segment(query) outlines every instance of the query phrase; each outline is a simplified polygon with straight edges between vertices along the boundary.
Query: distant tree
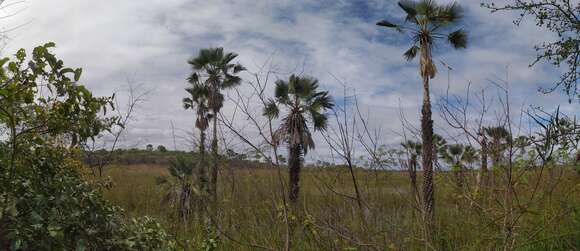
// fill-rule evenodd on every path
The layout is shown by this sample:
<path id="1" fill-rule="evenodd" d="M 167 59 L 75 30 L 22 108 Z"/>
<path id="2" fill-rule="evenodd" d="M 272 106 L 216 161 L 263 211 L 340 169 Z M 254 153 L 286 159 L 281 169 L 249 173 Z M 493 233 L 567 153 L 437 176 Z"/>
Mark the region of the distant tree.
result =
<path id="1" fill-rule="evenodd" d="M 534 18 L 537 26 L 542 27 L 551 32 L 557 37 L 555 41 L 545 42 L 534 46 L 537 53 L 537 57 L 530 65 L 530 67 L 541 61 L 545 61 L 550 63 L 557 67 L 564 65 L 567 69 L 562 74 L 559 81 L 552 87 L 547 89 L 539 89 L 545 93 L 552 92 L 561 87 L 569 97 L 569 103 L 574 96 L 580 98 L 577 85 L 580 74 L 578 70 L 578 66 L 580 62 L 580 2 L 576 2 L 568 0 L 515 0 L 510 2 L 514 2 L 506 5 L 496 5 L 493 3 L 482 3 L 483 6 L 489 8 L 492 12 L 503 11 L 515 11 L 520 13 L 519 17 L 513 23 L 519 26 L 526 16 L 530 16 Z"/>
<path id="2" fill-rule="evenodd" d="M 478 157 L 477 150 L 471 146 L 469 145 L 468 145 L 464 147 L 464 152 L 462 156 L 462 159 L 463 163 L 469 165 L 467 166 L 472 166 L 478 159 Z"/>
<path id="3" fill-rule="evenodd" d="M 208 89 L 208 107 L 211 111 L 214 117 L 213 123 L 212 154 L 213 158 L 210 183 L 210 192 L 215 200 L 217 189 L 218 164 L 219 158 L 218 149 L 217 126 L 217 115 L 223 106 L 224 96 L 220 91 L 231 88 L 240 84 L 243 80 L 237 74 L 246 69 L 243 66 L 232 62 L 238 55 L 234 53 L 224 53 L 223 48 L 208 48 L 200 50 L 198 56 L 192 59 L 188 62 L 191 66 L 193 71 L 192 77 L 198 78 L 195 82 L 203 83 Z"/>
<path id="4" fill-rule="evenodd" d="M 167 152 L 167 148 L 166 147 L 162 145 L 158 145 L 157 147 L 157 151 L 162 152 Z"/>
<path id="5" fill-rule="evenodd" d="M 518 150 L 520 155 L 523 156 L 526 154 L 526 148 L 531 145 L 530 140 L 527 136 L 519 136 L 514 139 L 514 145 Z"/>
<path id="6" fill-rule="evenodd" d="M 443 159 L 446 163 L 450 165 L 451 169 L 455 175 L 456 183 L 459 188 L 463 187 L 464 179 L 464 160 L 463 156 L 465 152 L 465 147 L 461 144 L 452 144 L 445 147 L 442 151 L 442 155 Z"/>
<path id="7" fill-rule="evenodd" d="M 418 195 L 418 190 L 417 183 L 416 174 L 418 167 L 418 158 L 421 154 L 422 149 L 422 145 L 418 142 L 414 142 L 414 141 L 409 140 L 401 144 L 401 145 L 405 150 L 409 156 L 407 166 L 408 171 L 410 178 L 411 186 L 414 191 L 415 191 L 417 197 Z"/>
<path id="8" fill-rule="evenodd" d="M 153 149 L 154 149 L 152 144 L 148 144 L 146 147 L 146 150 L 149 151 L 153 151 Z"/>
<path id="9" fill-rule="evenodd" d="M 511 136 L 509 132 L 506 128 L 501 126 L 495 127 L 488 127 L 484 128 L 485 133 L 491 140 L 490 145 L 488 148 L 492 158 L 492 166 L 498 166 L 502 159 L 503 153 L 508 146 L 511 141 Z"/>
<path id="10" fill-rule="evenodd" d="M 287 81 L 279 80 L 276 82 L 275 95 L 276 100 L 271 100 L 264 110 L 264 115 L 273 118 L 279 117 L 280 112 L 279 105 L 284 107 L 289 111 L 283 119 L 282 123 L 276 131 L 274 136 L 276 144 L 283 142 L 288 143 L 289 187 L 289 198 L 293 203 L 297 200 L 299 193 L 299 182 L 301 169 L 304 155 L 306 155 L 309 149 L 313 149 L 315 145 L 310 131 L 309 124 L 311 124 L 315 131 L 320 130 L 325 130 L 327 126 L 327 117 L 323 112 L 328 109 L 331 109 L 334 105 L 332 99 L 326 91 L 318 91 L 318 81 L 314 78 L 291 75 Z"/>
<path id="11" fill-rule="evenodd" d="M 437 169 L 438 167 L 439 169 L 439 164 L 438 162 L 440 153 L 444 150 L 447 144 L 447 142 L 442 136 L 438 134 L 434 134 L 433 137 L 433 153 L 432 151 L 433 157 L 433 161 L 435 164 Z"/>
<path id="12" fill-rule="evenodd" d="M 463 12 L 460 6 L 456 2 L 446 5 L 439 5 L 433 0 L 424 0 L 418 1 L 404 0 L 397 3 L 406 14 L 405 24 L 398 25 L 385 20 L 378 22 L 377 25 L 394 29 L 400 32 L 408 32 L 411 36 L 412 46 L 404 53 L 404 57 L 409 61 L 415 58 L 418 53 L 420 57 L 420 74 L 423 80 L 423 99 L 421 124 L 422 142 L 422 165 L 424 172 L 423 189 L 424 211 L 426 220 L 430 221 L 433 215 L 434 207 L 433 160 L 433 126 L 430 97 L 429 84 L 429 80 L 435 77 L 437 70 L 432 58 L 432 50 L 435 45 L 437 40 L 444 38 L 456 49 L 466 48 L 467 44 L 467 35 L 461 28 L 449 33 L 445 31 L 453 25 L 457 24 L 463 17 Z"/>

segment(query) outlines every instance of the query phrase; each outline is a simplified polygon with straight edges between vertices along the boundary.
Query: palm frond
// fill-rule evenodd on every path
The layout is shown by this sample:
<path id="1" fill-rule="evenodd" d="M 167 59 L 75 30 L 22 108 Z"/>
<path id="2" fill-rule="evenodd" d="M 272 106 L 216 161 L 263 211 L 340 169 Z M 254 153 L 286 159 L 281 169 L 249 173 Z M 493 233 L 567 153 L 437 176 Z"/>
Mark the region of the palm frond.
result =
<path id="1" fill-rule="evenodd" d="M 454 48 L 458 49 L 467 47 L 467 35 L 464 30 L 460 29 L 450 33 L 448 36 L 448 41 Z"/>
<path id="2" fill-rule="evenodd" d="M 288 83 L 282 80 L 278 80 L 275 84 L 276 84 L 275 91 L 275 96 L 279 103 L 288 104 L 289 100 L 289 87 Z"/>
<path id="3" fill-rule="evenodd" d="M 328 120 L 327 116 L 323 114 L 316 111 L 311 110 L 310 113 L 311 118 L 312 116 L 313 127 L 315 131 L 321 131 L 326 130 L 327 126 L 327 120 Z"/>
<path id="4" fill-rule="evenodd" d="M 199 82 L 199 75 L 195 72 L 193 73 L 192 73 L 188 79 L 187 79 L 189 83 L 194 84 Z"/>
<path id="5" fill-rule="evenodd" d="M 236 64 L 233 68 L 233 73 L 235 74 L 246 70 L 247 69 L 240 64 Z"/>
<path id="6" fill-rule="evenodd" d="M 184 109 L 191 109 L 193 106 L 193 100 L 190 98 L 183 98 L 182 102 L 183 104 Z"/>
<path id="7" fill-rule="evenodd" d="M 309 100 L 316 93 L 315 91 L 318 87 L 318 80 L 314 78 L 310 77 L 296 77 L 294 83 L 293 94 L 297 95 L 300 98 L 304 100 Z"/>
<path id="8" fill-rule="evenodd" d="M 242 80 L 241 77 L 233 75 L 226 74 L 226 76 L 224 79 L 221 84 L 221 88 L 224 89 L 228 89 L 241 84 Z"/>
<path id="9" fill-rule="evenodd" d="M 417 12 L 416 7 L 417 3 L 415 1 L 409 0 L 402 0 L 398 2 L 399 7 L 405 11 L 407 15 L 406 18 L 406 22 L 408 22 L 417 23 L 417 18 L 416 20 Z"/>
<path id="10" fill-rule="evenodd" d="M 274 118 L 278 118 L 279 114 L 279 109 L 274 100 L 269 100 L 265 107 L 264 106 L 263 115 L 271 119 Z"/>
<path id="11" fill-rule="evenodd" d="M 227 53 L 221 58 L 220 62 L 222 66 L 228 65 L 232 61 L 239 55 L 235 53 Z M 223 53 L 223 49 L 222 47 L 222 51 Z"/>
<path id="12" fill-rule="evenodd" d="M 417 15 L 420 15 L 429 20 L 435 17 L 436 17 L 439 7 L 435 1 L 433 0 L 422 0 L 418 2 L 417 2 L 415 6 L 415 8 Z"/>
<path id="13" fill-rule="evenodd" d="M 453 3 L 443 6 L 438 7 L 438 12 L 436 17 L 436 21 L 441 24 L 444 25 L 456 22 L 463 18 L 463 10 L 460 5 L 456 2 L 453 2 Z"/>
<path id="14" fill-rule="evenodd" d="M 381 26 L 389 28 L 400 28 L 400 26 L 392 23 L 388 21 L 384 20 L 380 21 L 376 23 L 377 26 Z"/>
<path id="15" fill-rule="evenodd" d="M 409 61 L 413 60 L 416 56 L 419 49 L 419 47 L 415 45 L 414 45 L 406 51 L 403 55 L 406 60 Z"/>

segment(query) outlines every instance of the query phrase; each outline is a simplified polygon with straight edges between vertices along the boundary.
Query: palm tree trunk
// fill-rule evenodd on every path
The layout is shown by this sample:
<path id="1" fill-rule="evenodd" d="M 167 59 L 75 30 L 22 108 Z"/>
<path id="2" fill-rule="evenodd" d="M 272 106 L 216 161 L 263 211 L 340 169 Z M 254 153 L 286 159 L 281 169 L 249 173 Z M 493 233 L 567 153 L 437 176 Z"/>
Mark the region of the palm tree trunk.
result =
<path id="1" fill-rule="evenodd" d="M 487 141 L 485 137 L 482 140 L 481 145 L 482 149 L 481 150 L 481 172 L 480 177 L 481 175 L 480 182 L 480 187 L 483 186 L 487 186 L 488 174 L 488 166 L 487 168 L 488 160 L 488 152 Z"/>
<path id="2" fill-rule="evenodd" d="M 208 192 L 207 182 L 208 180 L 206 176 L 207 174 L 206 169 L 207 167 L 205 159 L 205 143 L 206 137 L 205 130 L 199 129 L 200 133 L 199 152 L 199 160 L 197 170 L 197 176 L 198 188 L 200 192 Z"/>
<path id="3" fill-rule="evenodd" d="M 423 200 L 424 220 L 428 228 L 433 219 L 434 213 L 434 206 L 435 200 L 434 195 L 433 172 L 433 126 L 429 86 L 429 79 L 434 77 L 436 71 L 433 64 L 431 56 L 431 44 L 428 37 L 422 37 L 420 43 L 421 50 L 420 67 L 421 75 L 423 82 L 423 101 L 421 113 L 422 151 L 422 164 L 424 176 L 423 185 Z"/>
<path id="4" fill-rule="evenodd" d="M 300 186 L 299 181 L 300 183 L 301 159 L 301 149 L 300 145 L 296 144 L 289 147 L 289 154 L 288 158 L 289 168 L 289 200 L 292 202 L 296 202 L 298 198 L 299 194 Z"/>
<path id="5" fill-rule="evenodd" d="M 413 190 L 414 197 L 416 201 L 416 203 L 420 203 L 420 198 L 419 191 L 417 187 L 416 173 L 417 169 L 417 160 L 415 156 L 414 156 L 409 159 L 408 164 L 408 169 L 410 180 L 411 185 L 411 189 Z"/>
<path id="6" fill-rule="evenodd" d="M 218 199 L 217 198 L 217 189 L 218 167 L 218 163 L 219 159 L 218 150 L 217 127 L 217 112 L 214 111 L 213 128 L 212 150 L 212 155 L 213 157 L 211 173 L 210 189 L 210 193 L 214 200 Z"/>

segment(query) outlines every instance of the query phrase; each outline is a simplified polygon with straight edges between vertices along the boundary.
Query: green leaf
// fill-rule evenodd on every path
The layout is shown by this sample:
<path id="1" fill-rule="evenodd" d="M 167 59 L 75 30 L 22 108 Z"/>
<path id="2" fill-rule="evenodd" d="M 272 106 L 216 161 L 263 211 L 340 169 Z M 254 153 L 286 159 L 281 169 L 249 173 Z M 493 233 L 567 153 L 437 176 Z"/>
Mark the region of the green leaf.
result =
<path id="1" fill-rule="evenodd" d="M 19 49 L 16 54 L 16 58 L 21 61 L 23 61 L 26 57 L 26 53 L 24 49 Z"/>
<path id="2" fill-rule="evenodd" d="M 75 81 L 79 81 L 82 74 L 82 68 L 77 68 L 76 70 L 75 68 L 74 75 L 74 79 Z"/>
<path id="3" fill-rule="evenodd" d="M 56 44 L 53 42 L 49 42 L 47 43 L 42 47 L 48 48 L 52 48 L 56 47 Z"/>
<path id="4" fill-rule="evenodd" d="M 384 20 L 377 22 L 376 25 L 390 28 L 398 28 L 399 26 L 388 21 Z"/>

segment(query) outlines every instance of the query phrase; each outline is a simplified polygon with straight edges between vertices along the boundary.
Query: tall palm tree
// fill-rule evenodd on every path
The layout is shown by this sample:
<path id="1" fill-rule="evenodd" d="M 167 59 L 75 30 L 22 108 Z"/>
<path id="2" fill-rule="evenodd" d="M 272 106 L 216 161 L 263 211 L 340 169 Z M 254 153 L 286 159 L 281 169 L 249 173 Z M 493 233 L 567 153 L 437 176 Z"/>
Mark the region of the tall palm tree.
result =
<path id="1" fill-rule="evenodd" d="M 218 166 L 219 157 L 218 152 L 217 123 L 217 115 L 223 106 L 224 98 L 222 91 L 236 86 L 242 83 L 242 79 L 237 74 L 246 69 L 243 66 L 232 62 L 238 55 L 234 53 L 225 53 L 223 48 L 209 48 L 200 50 L 198 56 L 188 61 L 191 66 L 194 73 L 198 75 L 198 79 L 205 79 L 199 82 L 208 87 L 208 108 L 214 116 L 212 130 L 213 134 L 211 147 L 212 149 L 212 164 L 209 190 L 214 199 L 217 197 L 217 188 Z"/>
<path id="2" fill-rule="evenodd" d="M 432 219 L 434 208 L 433 163 L 433 126 L 429 87 L 429 80 L 435 77 L 437 71 L 434 63 L 432 59 L 432 49 L 435 45 L 437 40 L 445 38 L 455 49 L 466 48 L 467 44 L 467 35 L 461 28 L 449 33 L 446 32 L 451 26 L 458 23 L 462 17 L 462 10 L 458 4 L 454 3 L 447 5 L 439 5 L 433 0 L 424 0 L 418 1 L 404 0 L 397 3 L 406 14 L 405 23 L 401 25 L 395 24 L 385 20 L 378 22 L 377 25 L 394 29 L 401 32 L 407 32 L 411 34 L 412 40 L 412 46 L 404 53 L 404 57 L 408 60 L 414 59 L 418 53 L 420 57 L 420 75 L 423 80 L 423 99 L 421 125 L 423 149 L 422 152 L 422 164 L 424 172 L 423 192 L 425 219 Z"/>
<path id="3" fill-rule="evenodd" d="M 195 110 L 196 117 L 195 120 L 195 126 L 199 131 L 200 136 L 199 141 L 199 152 L 198 150 L 199 158 L 197 165 L 196 173 L 199 192 L 209 192 L 207 184 L 208 180 L 207 175 L 205 158 L 206 132 L 209 126 L 209 122 L 212 118 L 212 116 L 209 112 L 208 104 L 209 88 L 198 80 L 200 80 L 198 73 L 193 73 L 188 79 L 190 86 L 185 89 L 189 96 L 183 99 L 183 105 L 185 109 L 190 109 Z"/>
<path id="4" fill-rule="evenodd" d="M 293 203 L 297 200 L 299 193 L 299 186 L 300 174 L 303 158 L 307 153 L 309 149 L 313 149 L 315 145 L 310 131 L 309 124 L 313 127 L 314 131 L 325 130 L 327 126 L 327 116 L 322 112 L 332 108 L 334 104 L 327 91 L 318 91 L 318 82 L 315 78 L 291 75 L 287 81 L 279 80 L 276 82 L 275 93 L 275 100 L 270 101 L 264 110 L 264 115 L 272 118 L 276 118 L 280 115 L 280 110 L 279 106 L 285 107 L 288 112 L 279 128 L 274 132 L 274 139 L 276 144 L 283 142 L 288 144 L 289 188 L 289 198 Z"/>

